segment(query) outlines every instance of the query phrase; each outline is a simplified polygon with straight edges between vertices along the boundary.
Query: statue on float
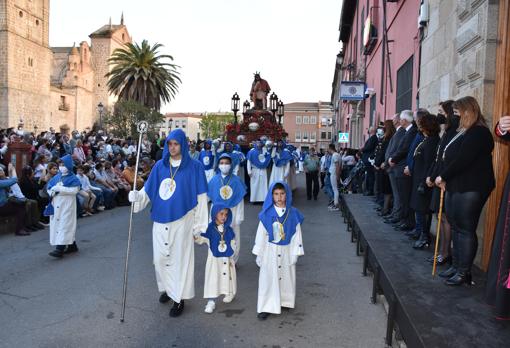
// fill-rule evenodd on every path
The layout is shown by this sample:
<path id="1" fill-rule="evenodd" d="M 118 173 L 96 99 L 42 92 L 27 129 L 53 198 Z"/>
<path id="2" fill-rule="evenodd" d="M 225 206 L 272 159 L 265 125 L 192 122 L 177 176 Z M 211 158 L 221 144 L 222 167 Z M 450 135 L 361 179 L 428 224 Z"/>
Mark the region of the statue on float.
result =
<path id="1" fill-rule="evenodd" d="M 250 93 L 250 98 L 254 105 L 254 110 L 267 110 L 267 96 L 271 90 L 269 85 L 267 81 L 261 78 L 259 71 L 254 74 L 254 81 L 253 81 Z"/>

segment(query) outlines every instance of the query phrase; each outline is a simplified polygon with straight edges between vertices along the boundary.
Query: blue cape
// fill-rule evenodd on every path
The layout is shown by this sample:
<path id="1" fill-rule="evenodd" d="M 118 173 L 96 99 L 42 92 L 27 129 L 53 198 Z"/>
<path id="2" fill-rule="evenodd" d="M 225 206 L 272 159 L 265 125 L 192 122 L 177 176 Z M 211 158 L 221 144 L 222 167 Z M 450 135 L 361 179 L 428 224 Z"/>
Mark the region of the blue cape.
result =
<path id="1" fill-rule="evenodd" d="M 80 181 L 73 172 L 73 161 L 71 155 L 66 155 L 61 158 L 64 165 L 68 170 L 68 174 L 63 176 L 60 172 L 57 174 L 48 182 L 47 189 L 51 189 L 53 187 L 59 182 L 61 181 L 64 187 L 81 187 L 81 183 Z"/>
<path id="2" fill-rule="evenodd" d="M 275 156 L 276 157 L 272 160 L 274 161 L 275 165 L 279 167 L 284 166 L 288 163 L 293 160 L 293 157 L 290 151 L 286 149 L 282 149 L 282 150 L 276 152 L 279 157 L 279 158 Z"/>
<path id="3" fill-rule="evenodd" d="M 181 218 L 198 205 L 198 195 L 202 194 L 207 192 L 207 183 L 204 168 L 200 162 L 192 159 L 189 155 L 189 148 L 185 133 L 180 129 L 175 129 L 166 137 L 162 158 L 154 166 L 147 181 L 144 186 L 145 191 L 149 197 L 152 203 L 151 216 L 152 220 L 159 223 L 167 223 L 175 221 Z M 175 140 L 181 145 L 181 163 L 179 167 L 172 167 L 172 171 L 175 175 L 174 179 L 176 183 L 175 193 L 168 199 L 164 201 L 159 194 L 159 189 L 161 184 L 164 179 L 170 178 L 170 155 L 168 144 L 169 140 Z"/>
<path id="4" fill-rule="evenodd" d="M 292 192 L 286 183 L 281 181 L 277 181 L 270 186 L 268 193 L 264 202 L 262 210 L 259 214 L 259 219 L 263 224 L 267 232 L 268 232 L 269 242 L 280 245 L 288 245 L 296 231 L 296 227 L 304 221 L 304 218 L 300 211 L 292 206 Z M 274 206 L 272 194 L 274 186 L 279 183 L 284 186 L 286 194 L 286 203 L 285 214 L 281 217 L 279 217 Z M 278 242 L 277 243 L 273 242 L 273 228 L 272 224 L 278 220 L 282 223 L 285 221 L 284 225 L 285 239 Z M 289 214 L 288 218 L 284 221 L 288 214 Z"/>
<path id="5" fill-rule="evenodd" d="M 214 156 L 211 150 L 206 150 L 205 148 L 201 150 L 199 155 L 198 160 L 204 167 L 205 170 L 208 170 L 213 169 L 214 163 Z M 208 165 L 205 165 L 204 160 L 204 158 L 208 158 Z"/>
<path id="6" fill-rule="evenodd" d="M 208 196 L 211 200 L 213 204 L 222 204 L 229 208 L 232 208 L 239 204 L 246 194 L 247 189 L 245 185 L 238 176 L 233 174 L 232 172 L 234 168 L 233 162 L 231 157 L 229 154 L 223 153 L 219 158 L 220 161 L 223 158 L 229 158 L 232 164 L 230 172 L 228 176 L 223 179 L 221 173 L 216 174 L 210 181 L 208 185 Z M 220 188 L 224 185 L 228 184 L 232 188 L 233 192 L 232 196 L 227 200 L 223 199 L 220 194 Z"/>
<path id="7" fill-rule="evenodd" d="M 214 204 L 211 209 L 211 218 L 212 220 L 209 224 L 207 229 L 205 233 L 201 233 L 202 237 L 209 239 L 209 246 L 212 253 L 214 257 L 230 257 L 235 253 L 231 246 L 231 241 L 235 239 L 235 234 L 233 230 L 230 225 L 232 221 L 232 213 L 230 209 L 226 206 L 221 204 Z M 221 239 L 220 233 L 218 231 L 216 225 L 216 216 L 218 212 L 226 208 L 228 209 L 228 216 L 226 221 L 224 225 L 224 240 L 226 243 L 227 248 L 225 252 L 220 252 L 218 249 Z"/>
<path id="8" fill-rule="evenodd" d="M 258 148 L 254 148 L 249 151 L 247 155 L 247 159 L 256 167 L 260 169 L 264 169 L 268 167 L 271 161 L 271 157 L 270 152 L 266 153 L 264 162 L 260 162 L 259 157 L 258 159 L 259 154 L 263 154 L 262 153 Z"/>

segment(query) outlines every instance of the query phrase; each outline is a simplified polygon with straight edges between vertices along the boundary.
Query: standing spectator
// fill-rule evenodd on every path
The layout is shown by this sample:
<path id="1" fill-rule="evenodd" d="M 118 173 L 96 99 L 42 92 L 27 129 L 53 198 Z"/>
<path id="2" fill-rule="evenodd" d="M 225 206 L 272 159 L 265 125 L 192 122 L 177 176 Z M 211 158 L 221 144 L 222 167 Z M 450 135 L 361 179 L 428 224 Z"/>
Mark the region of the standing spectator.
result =
<path id="1" fill-rule="evenodd" d="M 451 225 L 453 241 L 452 266 L 448 270 L 441 272 L 440 276 L 447 278 L 446 285 L 454 285 L 471 284 L 471 270 L 478 246 L 476 231 L 482 208 L 495 186 L 495 181 L 492 160 L 492 153 L 494 146 L 494 141 L 491 133 L 482 114 L 478 103 L 475 98 L 468 96 L 455 101 L 453 107 L 455 113 L 460 115 L 460 125 L 459 132 L 446 146 L 444 151 L 445 165 L 435 182 L 442 189 L 447 191 L 446 200 L 446 214 Z"/>
<path id="2" fill-rule="evenodd" d="M 387 152 L 387 150 L 396 131 L 393 120 L 386 120 L 383 127 L 384 129 L 384 134 L 382 139 L 380 151 L 376 154 L 374 165 L 377 172 L 379 176 L 380 184 L 379 182 L 380 191 L 384 198 L 383 203 L 382 209 L 379 216 L 387 216 L 391 214 L 391 208 L 392 190 L 390 181 L 388 173 L 386 170 L 385 156 Z"/>
<path id="3" fill-rule="evenodd" d="M 312 147 L 309 154 L 305 159 L 304 164 L 304 169 L 306 177 L 306 185 L 307 199 L 311 200 L 313 194 L 313 199 L 317 200 L 318 195 L 319 191 L 319 177 L 320 161 L 317 155 L 315 148 Z"/>
<path id="4" fill-rule="evenodd" d="M 364 147 L 361 150 L 362 155 L 361 158 L 365 166 L 365 194 L 369 196 L 374 196 L 374 190 L 375 176 L 374 169 L 369 160 L 374 157 L 374 153 L 378 143 L 378 140 L 375 127 L 369 127 L 368 133 L 369 137 L 365 143 Z"/>
<path id="5" fill-rule="evenodd" d="M 328 150 L 331 156 L 331 164 L 329 168 L 330 180 L 333 192 L 333 205 L 329 207 L 329 211 L 339 211 L 339 187 L 338 189 L 340 179 L 341 171 L 341 158 L 339 154 L 336 150 L 335 144 L 330 144 Z"/>
<path id="6" fill-rule="evenodd" d="M 16 227 L 15 228 L 15 235 L 20 236 L 25 236 L 31 234 L 23 229 L 26 215 L 24 206 L 11 201 L 9 201 L 9 192 L 11 187 L 17 183 L 17 178 L 7 178 L 3 169 L 0 166 L 0 216 L 15 216 Z M 12 164 L 9 162 L 8 169 L 13 168 Z"/>

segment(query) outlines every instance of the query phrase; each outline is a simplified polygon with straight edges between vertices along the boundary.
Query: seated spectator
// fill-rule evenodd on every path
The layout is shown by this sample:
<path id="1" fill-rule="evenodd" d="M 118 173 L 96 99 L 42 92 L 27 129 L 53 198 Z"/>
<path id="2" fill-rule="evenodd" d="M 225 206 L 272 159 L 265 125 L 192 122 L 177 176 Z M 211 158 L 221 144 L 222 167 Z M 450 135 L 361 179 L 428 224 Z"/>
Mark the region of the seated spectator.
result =
<path id="1" fill-rule="evenodd" d="M 92 190 L 88 177 L 84 173 L 84 169 L 83 165 L 77 165 L 77 173 L 76 175 L 80 181 L 81 185 L 81 189 L 78 193 L 78 199 L 82 207 L 84 212 L 82 216 L 93 216 L 94 205 L 96 201 L 96 196 Z"/>
<path id="2" fill-rule="evenodd" d="M 9 196 L 10 188 L 17 183 L 17 178 L 7 178 L 3 169 L 0 167 L 0 216 L 15 216 L 16 227 L 15 228 L 15 235 L 22 236 L 30 235 L 30 233 L 24 230 L 24 223 L 26 216 L 25 208 L 24 205 L 13 202 L 9 200 Z M 7 165 L 9 168 L 13 167 L 12 164 Z"/>
<path id="3" fill-rule="evenodd" d="M 142 172 L 140 173 L 140 177 L 145 181 L 147 180 L 151 172 L 153 164 L 154 164 L 153 160 L 152 160 L 148 157 L 144 157 L 141 162 L 140 165 Z"/>
<path id="4" fill-rule="evenodd" d="M 101 176 L 102 168 L 102 164 L 98 162 L 94 171 L 90 170 L 88 173 L 88 175 L 91 185 L 100 189 L 102 193 L 104 201 L 104 205 L 107 210 L 115 208 L 115 193 L 110 187 L 105 184 L 107 184 L 106 180 L 100 179 L 102 178 L 97 178 L 96 173 L 99 173 Z"/>
<path id="5" fill-rule="evenodd" d="M 38 220 L 34 224 L 37 228 L 46 227 L 49 221 L 43 214 L 45 208 L 49 202 L 49 199 L 46 197 L 41 197 L 39 193 L 41 189 L 43 189 L 44 185 L 41 185 L 41 181 L 35 179 L 33 169 L 29 166 L 25 166 L 22 171 L 22 175 L 20 180 L 19 185 L 23 194 L 27 199 L 36 201 L 38 210 L 37 213 Z"/>
<path id="6" fill-rule="evenodd" d="M 124 170 L 123 172 L 123 176 L 128 183 L 129 183 L 130 187 L 133 187 L 134 182 L 135 174 L 136 159 L 132 158 L 128 160 L 127 166 Z M 137 177 L 136 184 L 136 189 L 139 190 L 143 187 L 144 183 L 143 179 L 139 177 Z"/>
<path id="7" fill-rule="evenodd" d="M 73 154 L 72 156 L 74 161 L 78 164 L 82 164 L 86 162 L 86 156 L 84 150 L 83 144 L 81 140 L 77 140 L 76 142 L 76 146 L 74 149 Z"/>
<path id="8" fill-rule="evenodd" d="M 129 185 L 122 176 L 119 177 L 113 169 L 112 167 L 112 163 L 107 160 L 104 164 L 104 171 L 109 181 L 113 183 L 113 184 L 118 190 L 116 198 L 118 205 L 124 206 L 125 205 L 129 205 L 128 196 L 130 189 Z"/>

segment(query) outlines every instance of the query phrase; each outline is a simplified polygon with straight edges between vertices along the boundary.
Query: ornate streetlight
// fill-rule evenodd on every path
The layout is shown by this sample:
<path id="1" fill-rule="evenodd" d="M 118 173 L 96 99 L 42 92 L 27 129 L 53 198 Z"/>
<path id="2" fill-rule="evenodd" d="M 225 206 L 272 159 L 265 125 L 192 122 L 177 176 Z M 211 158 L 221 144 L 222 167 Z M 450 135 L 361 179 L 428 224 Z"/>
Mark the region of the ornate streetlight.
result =
<path id="1" fill-rule="evenodd" d="M 243 114 L 245 114 L 250 107 L 251 106 L 249 101 L 248 100 L 245 100 L 244 104 L 243 102 Z"/>
<path id="2" fill-rule="evenodd" d="M 234 125 L 237 125 L 237 113 L 239 110 L 239 106 L 240 98 L 236 91 L 236 93 L 233 96 L 231 102 L 231 110 L 233 111 L 234 115 Z"/>
<path id="3" fill-rule="evenodd" d="M 278 99 L 277 95 L 273 92 L 270 97 L 270 110 L 273 114 L 273 122 L 276 122 L 276 116 L 275 118 L 276 113 L 278 110 Z"/>
<path id="4" fill-rule="evenodd" d="M 97 104 L 97 108 L 100 118 L 100 129 L 102 129 L 103 128 L 102 117 L 104 111 L 104 107 L 102 103 L 103 102 L 99 102 L 98 106 Z"/>
<path id="5" fill-rule="evenodd" d="M 284 115 L 284 105 L 282 101 L 281 100 L 278 102 L 277 113 L 279 119 L 278 121 L 280 125 L 282 124 L 281 120 Z"/>

